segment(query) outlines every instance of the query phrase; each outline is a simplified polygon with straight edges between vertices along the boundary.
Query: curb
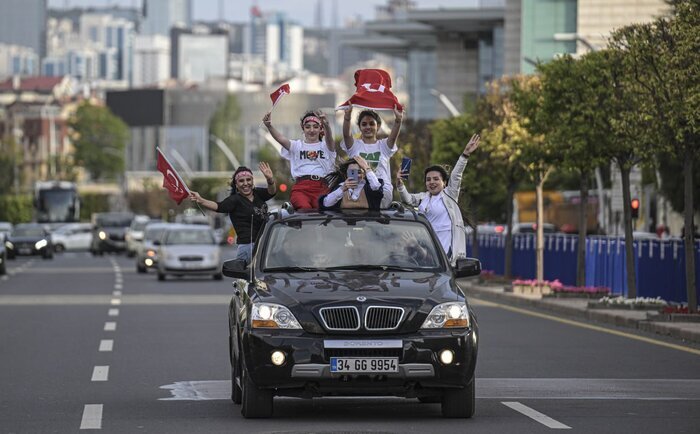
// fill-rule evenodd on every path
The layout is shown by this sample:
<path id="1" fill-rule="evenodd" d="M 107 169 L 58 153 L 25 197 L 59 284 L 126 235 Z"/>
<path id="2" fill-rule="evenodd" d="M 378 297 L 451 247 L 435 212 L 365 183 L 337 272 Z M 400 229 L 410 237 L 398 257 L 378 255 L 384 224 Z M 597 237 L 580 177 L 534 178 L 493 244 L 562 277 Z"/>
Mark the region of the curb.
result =
<path id="1" fill-rule="evenodd" d="M 700 343 L 700 323 L 681 323 L 661 322 L 646 320 L 646 311 L 632 311 L 628 310 L 620 311 L 609 309 L 604 310 L 588 309 L 584 307 L 569 306 L 559 303 L 554 303 L 549 300 L 525 298 L 517 295 L 492 290 L 466 280 L 459 279 L 458 283 L 464 290 L 466 294 L 493 301 L 502 301 L 507 304 L 523 306 L 541 309 L 567 316 L 594 321 L 600 323 L 609 324 L 657 334 L 667 336 L 687 342 Z"/>

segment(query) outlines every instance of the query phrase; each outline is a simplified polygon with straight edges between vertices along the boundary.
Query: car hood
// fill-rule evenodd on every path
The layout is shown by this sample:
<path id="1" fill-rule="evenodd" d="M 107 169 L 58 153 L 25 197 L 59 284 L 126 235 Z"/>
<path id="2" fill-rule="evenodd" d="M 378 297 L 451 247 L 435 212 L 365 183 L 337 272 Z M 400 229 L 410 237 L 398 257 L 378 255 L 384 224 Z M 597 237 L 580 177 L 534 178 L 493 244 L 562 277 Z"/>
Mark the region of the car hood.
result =
<path id="1" fill-rule="evenodd" d="M 356 306 L 361 313 L 366 306 L 399 306 L 405 308 L 408 316 L 405 326 L 410 329 L 417 329 L 434 306 L 441 303 L 463 299 L 463 294 L 457 287 L 451 275 L 447 273 L 419 272 L 344 271 L 328 273 L 273 273 L 256 282 L 255 290 L 260 301 L 278 303 L 287 306 L 307 331 L 319 331 L 318 310 L 323 307 L 344 306 Z"/>
<path id="2" fill-rule="evenodd" d="M 14 244 L 19 243 L 35 243 L 41 240 L 46 239 L 47 241 L 50 240 L 50 236 L 23 236 L 19 237 L 9 237 L 6 239 Z"/>
<path id="3" fill-rule="evenodd" d="M 219 247 L 215 245 L 208 244 L 206 245 L 166 245 L 162 247 L 162 251 L 168 254 L 177 256 L 184 255 L 208 255 L 214 252 L 219 252 Z"/>
<path id="4" fill-rule="evenodd" d="M 101 227 L 99 230 L 106 232 L 107 234 L 114 235 L 125 235 L 126 231 L 129 228 L 121 227 Z"/>

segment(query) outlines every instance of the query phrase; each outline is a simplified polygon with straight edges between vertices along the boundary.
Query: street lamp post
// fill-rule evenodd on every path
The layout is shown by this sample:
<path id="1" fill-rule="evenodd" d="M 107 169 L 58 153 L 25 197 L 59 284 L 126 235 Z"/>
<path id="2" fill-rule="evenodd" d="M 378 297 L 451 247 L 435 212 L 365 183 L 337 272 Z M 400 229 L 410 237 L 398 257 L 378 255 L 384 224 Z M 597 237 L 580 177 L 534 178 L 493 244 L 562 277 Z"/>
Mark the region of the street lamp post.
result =
<path id="1" fill-rule="evenodd" d="M 452 117 L 458 117 L 461 113 L 445 94 L 442 93 L 433 88 L 434 89 L 430 89 L 430 93 L 437 98 L 450 113 Z"/>

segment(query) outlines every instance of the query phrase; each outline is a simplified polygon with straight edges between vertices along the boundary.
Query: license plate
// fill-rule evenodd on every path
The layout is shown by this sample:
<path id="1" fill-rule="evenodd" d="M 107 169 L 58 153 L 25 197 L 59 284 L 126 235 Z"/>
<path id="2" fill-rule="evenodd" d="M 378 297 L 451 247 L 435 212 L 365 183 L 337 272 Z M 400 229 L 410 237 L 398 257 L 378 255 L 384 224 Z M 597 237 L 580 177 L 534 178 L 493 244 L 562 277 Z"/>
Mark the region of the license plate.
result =
<path id="1" fill-rule="evenodd" d="M 19 254 L 24 255 L 30 255 L 32 252 L 33 251 L 29 248 L 20 248 L 19 250 Z"/>
<path id="2" fill-rule="evenodd" d="M 387 373 L 398 372 L 398 358 L 355 358 L 333 357 L 332 356 L 330 365 L 332 373 Z"/>
<path id="3" fill-rule="evenodd" d="M 198 262 L 183 262 L 182 264 L 184 269 L 196 269 L 201 267 L 201 264 Z"/>

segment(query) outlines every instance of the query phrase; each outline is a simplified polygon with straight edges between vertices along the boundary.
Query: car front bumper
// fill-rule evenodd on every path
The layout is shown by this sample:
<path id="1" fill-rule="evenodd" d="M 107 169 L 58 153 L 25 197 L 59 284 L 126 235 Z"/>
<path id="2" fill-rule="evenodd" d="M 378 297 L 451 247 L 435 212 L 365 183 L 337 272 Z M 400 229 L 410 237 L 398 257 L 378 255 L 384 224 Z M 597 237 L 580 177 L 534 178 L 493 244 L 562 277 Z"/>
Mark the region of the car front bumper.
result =
<path id="1" fill-rule="evenodd" d="M 477 353 L 477 331 L 473 329 L 423 331 L 408 335 L 395 335 L 389 338 L 377 336 L 313 336 L 302 332 L 296 335 L 292 332 L 276 333 L 256 331 L 243 334 L 242 344 L 245 363 L 252 380 L 259 388 L 276 389 L 276 394 L 307 397 L 333 395 L 370 395 L 415 397 L 435 395 L 436 390 L 466 387 L 473 379 Z M 330 357 L 398 357 L 398 372 L 384 373 L 365 373 L 351 374 L 331 372 Z M 326 348 L 324 342 L 328 340 L 365 341 L 388 339 L 401 341 L 402 347 L 393 350 L 359 349 L 342 350 Z M 287 361 L 281 366 L 276 366 L 270 361 L 273 351 L 283 351 Z M 450 349 L 454 354 L 454 361 L 448 365 L 439 362 L 439 352 Z"/>

